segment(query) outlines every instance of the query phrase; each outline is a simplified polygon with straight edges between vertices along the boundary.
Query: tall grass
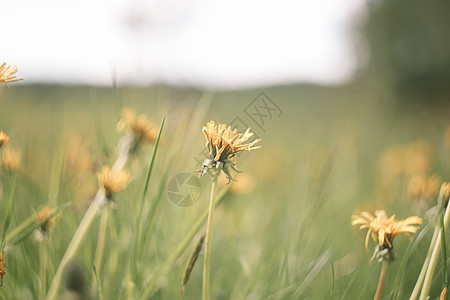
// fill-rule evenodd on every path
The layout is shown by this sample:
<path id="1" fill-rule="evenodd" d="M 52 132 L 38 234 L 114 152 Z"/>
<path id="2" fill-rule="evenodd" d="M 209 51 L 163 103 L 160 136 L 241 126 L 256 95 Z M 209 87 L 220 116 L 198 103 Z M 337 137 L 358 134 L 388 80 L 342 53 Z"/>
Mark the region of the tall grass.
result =
<path id="1" fill-rule="evenodd" d="M 389 265 L 383 289 L 383 299 L 406 299 L 412 294 L 432 241 L 446 242 L 433 236 L 433 229 L 442 227 L 431 208 L 437 205 L 435 196 L 421 207 L 408 199 L 409 175 L 401 174 L 387 187 L 380 162 L 385 152 L 392 146 L 407 148 L 416 141 L 425 141 L 432 147 L 428 176 L 437 173 L 444 182 L 450 179 L 450 155 L 443 138 L 448 125 L 447 107 L 397 110 L 393 107 L 376 101 L 377 93 L 370 93 L 357 87 L 277 87 L 265 90 L 283 111 L 282 116 L 268 121 L 264 132 L 243 111 L 260 91 L 204 93 L 186 89 L 117 87 L 113 89 L 51 86 L 12 86 L 0 93 L 0 130 L 7 132 L 11 143 L 22 151 L 21 167 L 14 173 L 0 172 L 0 222 L 6 272 L 0 292 L 0 299 L 59 299 L 77 294 L 100 299 L 179 299 L 184 271 L 196 242 L 205 229 L 211 178 L 201 177 L 203 192 L 197 204 L 185 208 L 174 205 L 167 197 L 167 183 L 178 173 L 193 172 L 200 167 L 194 158 L 203 150 L 204 142 L 200 127 L 212 118 L 223 124 L 239 117 L 263 139 L 264 147 L 243 157 L 241 168 L 256 181 L 256 187 L 245 195 L 231 185 L 218 187 L 212 240 L 213 254 L 210 264 L 211 279 L 210 294 L 213 299 L 369 299 L 375 294 L 381 265 L 370 261 L 371 254 L 364 250 L 364 235 L 351 227 L 350 218 L 356 211 L 382 209 L 401 218 L 417 214 L 425 220 L 411 243 L 405 238 L 395 239 L 396 261 Z M 152 118 L 159 131 L 166 115 L 159 143 L 147 143 L 127 158 L 124 164 L 134 178 L 127 189 L 116 194 L 111 206 L 90 209 L 98 189 L 96 174 L 103 165 L 113 165 L 118 156 L 114 149 L 123 134 L 115 130 L 122 107 L 129 107 Z M 185 286 L 183 299 L 200 299 L 202 292 L 202 259 L 198 259 Z M 50 217 L 57 217 L 45 243 L 36 239 L 35 232 L 43 223 L 37 224 L 34 217 L 46 206 L 57 209 Z M 438 256 L 432 278 L 428 282 L 431 299 L 439 297 L 443 287 L 442 262 Z M 80 225 L 85 226 L 82 237 L 75 234 Z M 88 212 L 90 224 L 82 222 Z M 70 246 L 75 235 L 77 249 Z M 68 249 L 72 251 L 67 259 L 63 258 Z M 83 283 L 74 289 L 76 279 Z"/>

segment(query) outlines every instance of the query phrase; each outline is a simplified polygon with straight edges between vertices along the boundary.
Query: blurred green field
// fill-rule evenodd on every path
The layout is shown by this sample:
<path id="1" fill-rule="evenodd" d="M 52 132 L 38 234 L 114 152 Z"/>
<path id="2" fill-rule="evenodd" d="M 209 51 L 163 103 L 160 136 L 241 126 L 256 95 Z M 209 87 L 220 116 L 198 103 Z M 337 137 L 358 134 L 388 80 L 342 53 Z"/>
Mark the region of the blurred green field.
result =
<path id="1" fill-rule="evenodd" d="M 365 232 L 351 226 L 351 215 L 366 210 L 385 209 L 388 215 L 396 214 L 400 220 L 415 214 L 425 219 L 412 243 L 404 236 L 395 238 L 396 261 L 389 267 L 382 299 L 409 299 L 427 252 L 434 226 L 427 211 L 436 205 L 436 191 L 418 200 L 411 199 L 410 182 L 415 173 L 428 178 L 435 174 L 444 182 L 450 178 L 450 140 L 445 140 L 450 103 L 396 102 L 389 95 L 369 85 L 325 87 L 309 85 L 284 86 L 232 92 L 205 92 L 184 88 L 161 86 L 146 88 L 131 87 L 109 88 L 17 85 L 0 90 L 0 129 L 11 137 L 9 144 L 22 153 L 21 167 L 13 174 L 1 171 L 0 214 L 4 220 L 11 188 L 11 178 L 18 176 L 10 232 L 46 205 L 54 207 L 70 202 L 58 217 L 48 239 L 40 242 L 31 236 L 5 252 L 6 272 L 0 292 L 1 299 L 38 299 L 44 296 L 70 240 L 98 188 L 96 173 L 105 165 L 111 166 L 116 159 L 115 148 L 122 134 L 115 129 L 122 108 L 126 107 L 152 118 L 158 129 L 165 115 L 165 122 L 143 209 L 143 232 L 138 255 L 133 256 L 133 239 L 147 172 L 154 148 L 154 144 L 147 144 L 126 165 L 134 179 L 128 188 L 114 197 L 115 208 L 111 209 L 107 222 L 105 248 L 98 274 L 103 287 L 104 299 L 141 299 L 151 277 L 156 286 L 147 294 L 153 299 L 180 299 L 182 274 L 191 252 L 204 228 L 166 271 L 160 269 L 208 207 L 210 179 L 201 177 L 203 192 L 195 206 L 183 207 L 175 206 L 167 197 L 167 184 L 172 177 L 183 172 L 192 173 L 200 167 L 196 160 L 206 145 L 201 128 L 210 120 L 228 124 L 238 117 L 262 139 L 260 149 L 239 156 L 237 165 L 254 184 L 232 183 L 241 187 L 230 190 L 216 210 L 211 261 L 211 299 L 371 299 L 375 293 L 381 264 L 369 261 L 375 244 L 370 240 L 368 254 L 364 247 Z M 91 287 L 96 282 L 92 265 L 96 249 L 100 217 L 96 217 L 74 259 L 85 278 L 83 297 L 69 292 L 63 286 L 60 291 L 60 299 L 98 299 L 97 290 Z M 244 111 L 263 90 L 282 111 L 265 118 L 264 131 Z M 184 299 L 200 299 L 202 291 L 202 253 L 185 288 Z M 431 299 L 438 299 L 442 286 L 440 263 L 432 284 Z"/>

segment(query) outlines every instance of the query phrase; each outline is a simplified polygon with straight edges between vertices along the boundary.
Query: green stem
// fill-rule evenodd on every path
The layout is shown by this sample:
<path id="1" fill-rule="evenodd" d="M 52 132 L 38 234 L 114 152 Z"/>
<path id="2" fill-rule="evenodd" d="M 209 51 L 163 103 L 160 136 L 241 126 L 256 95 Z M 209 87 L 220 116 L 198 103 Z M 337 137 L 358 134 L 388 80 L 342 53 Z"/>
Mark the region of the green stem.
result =
<path id="1" fill-rule="evenodd" d="M 197 221 L 191 226 L 191 230 L 186 234 L 184 239 L 182 240 L 171 254 L 161 266 L 154 274 L 150 279 L 145 282 L 145 289 L 141 299 L 148 299 L 154 291 L 156 285 L 159 278 L 169 270 L 169 269 L 188 247 L 194 237 L 198 232 L 206 220 L 208 216 L 208 211 L 205 211 Z M 220 204 L 231 187 L 231 184 L 229 184 L 220 192 L 215 203 L 216 208 Z"/>
<path id="2" fill-rule="evenodd" d="M 98 235 L 97 244 L 94 261 L 94 264 L 97 275 L 100 276 L 99 274 L 101 270 L 101 266 L 104 249 L 105 240 L 106 234 L 107 224 L 109 209 L 108 207 L 104 207 L 102 210 Z M 99 281 L 95 278 L 94 277 L 92 288 L 93 293 L 97 292 L 97 284 L 95 284 Z"/>
<path id="3" fill-rule="evenodd" d="M 62 259 L 54 276 L 47 295 L 47 300 L 51 300 L 55 299 L 59 288 L 64 269 L 69 262 L 75 254 L 92 222 L 100 209 L 104 204 L 105 200 L 105 196 L 103 192 L 99 191 L 96 196 L 94 200 L 86 212 L 71 240 Z"/>
<path id="4" fill-rule="evenodd" d="M 382 290 L 384 285 L 388 263 L 389 262 L 383 261 L 381 271 L 377 288 L 376 293 L 374 297 L 374 300 L 378 300 L 381 299 Z"/>
<path id="5" fill-rule="evenodd" d="M 441 228 L 440 235 L 441 233 L 442 256 L 441 254 L 442 262 L 442 268 L 443 284 L 442 288 L 445 290 L 448 284 L 447 265 L 447 257 L 446 246 L 445 233 L 445 229 L 444 216 L 445 206 L 443 206 L 441 210 L 440 219 L 440 224 Z"/>
<path id="6" fill-rule="evenodd" d="M 102 283 L 99 277 L 99 275 L 96 267 L 94 263 L 93 267 L 94 275 L 96 281 L 97 291 L 93 291 L 96 292 L 98 291 L 98 294 L 99 300 L 104 300 L 103 289 Z"/>
<path id="7" fill-rule="evenodd" d="M 206 230 L 205 247 L 204 257 L 203 274 L 203 279 L 202 300 L 210 300 L 210 269 L 211 249 L 212 233 L 213 221 L 215 210 L 215 201 L 217 185 L 219 171 L 216 171 L 212 177 L 212 183 L 210 199 L 208 217 Z"/>
<path id="8" fill-rule="evenodd" d="M 425 261 L 424 262 L 419 276 L 415 286 L 411 295 L 409 299 L 411 300 L 415 300 L 418 296 L 421 288 L 430 262 L 432 253 L 433 253 L 434 247 L 439 234 L 439 226 L 436 226 L 430 244 Z"/>
<path id="9" fill-rule="evenodd" d="M 39 262 L 40 266 L 39 277 L 40 275 L 40 281 L 41 285 L 40 286 L 40 290 L 39 299 L 41 300 L 45 299 L 46 288 L 47 282 L 46 284 L 47 258 L 47 244 L 45 239 L 41 241 L 39 248 L 39 254 L 40 258 Z"/>
<path id="10" fill-rule="evenodd" d="M 8 173 L 8 182 L 10 190 L 8 198 L 8 205 L 6 211 L 4 224 L 2 236 L 1 249 L 4 249 L 6 244 L 6 233 L 10 225 L 14 207 L 15 195 L 17 179 L 17 177 L 15 173 L 11 183 L 10 178 L 11 180 L 11 178 Z"/>
<path id="11" fill-rule="evenodd" d="M 158 149 L 162 131 L 164 127 L 165 121 L 165 117 L 164 115 L 160 128 L 153 152 L 151 161 L 148 170 L 144 188 L 141 200 L 140 206 L 136 223 L 136 233 L 134 236 L 134 246 L 128 271 L 130 277 L 133 281 L 137 278 L 132 274 L 137 274 L 137 265 L 140 257 L 142 233 L 142 219 L 145 201 L 147 197 L 148 189 L 151 177 L 152 171 L 154 166 L 156 154 Z M 153 207 L 152 213 L 154 213 L 154 207 Z"/>
<path id="12" fill-rule="evenodd" d="M 104 192 L 100 189 L 83 217 L 74 234 L 63 256 L 51 283 L 46 299 L 51 300 L 55 299 L 59 288 L 64 269 L 75 254 L 82 241 L 99 210 L 104 206 L 106 199 Z M 127 136 L 125 136 L 119 141 L 120 153 L 112 168 L 113 170 L 120 171 L 124 166 L 128 159 L 131 139 Z"/>
<path id="13" fill-rule="evenodd" d="M 424 283 L 419 299 L 421 300 L 425 300 L 428 296 L 432 281 L 435 269 L 439 256 L 441 248 L 442 239 L 441 236 L 441 232 L 439 232 L 430 261 L 425 278 Z M 443 225 L 445 229 L 448 227 L 448 224 L 450 220 L 450 209 L 446 209 L 445 212 L 444 219 L 444 223 Z"/>

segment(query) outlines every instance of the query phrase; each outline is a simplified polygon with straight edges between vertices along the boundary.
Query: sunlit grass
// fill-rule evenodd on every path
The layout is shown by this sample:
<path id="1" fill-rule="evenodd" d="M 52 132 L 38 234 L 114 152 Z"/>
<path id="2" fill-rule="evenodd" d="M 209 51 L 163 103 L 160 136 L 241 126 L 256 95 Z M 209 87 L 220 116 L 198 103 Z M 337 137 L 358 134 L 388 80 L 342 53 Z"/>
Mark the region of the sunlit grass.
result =
<path id="1" fill-rule="evenodd" d="M 186 265 L 197 242 L 205 232 L 211 177 L 201 177 L 203 192 L 197 204 L 184 208 L 175 205 L 167 198 L 167 183 L 178 173 L 193 172 L 201 167 L 196 159 L 206 144 L 200 128 L 211 119 L 227 124 L 238 117 L 262 139 L 262 149 L 238 156 L 238 168 L 251 178 L 252 186 L 248 194 L 237 185 L 250 179 L 237 177 L 236 187 L 219 183 L 212 241 L 210 299 L 370 299 L 375 295 L 381 264 L 370 262 L 374 244 L 370 245 L 368 254 L 364 248 L 365 234 L 351 227 L 351 216 L 362 211 L 385 210 L 401 219 L 415 214 L 425 220 L 410 243 L 407 238 L 395 240 L 396 260 L 389 265 L 383 290 L 383 299 L 409 299 L 422 268 L 436 226 L 440 228 L 438 214 L 429 209 L 437 205 L 438 191 L 431 191 L 434 183 L 411 191 L 410 185 L 419 175 L 426 182 L 436 174 L 443 181 L 449 181 L 450 159 L 445 133 L 449 124 L 445 109 L 424 107 L 419 110 L 397 111 L 392 106 L 375 102 L 373 96 L 354 88 L 285 87 L 268 89 L 267 93 L 282 110 L 281 116 L 268 119 L 263 131 L 244 111 L 260 91 L 209 93 L 164 87 L 146 88 L 89 88 L 11 85 L 0 93 L 0 129 L 10 137 L 7 145 L 20 151 L 20 164 L 16 170 L 1 169 L 0 210 L 5 269 L 0 299 L 45 299 L 66 250 L 98 190 L 97 174 L 105 166 L 113 166 L 120 154 L 116 146 L 129 131 L 122 126 L 116 131 L 122 109 L 126 107 L 146 116 L 135 128 L 146 130 L 145 122 L 152 119 L 157 131 L 148 128 L 149 138 L 139 146 L 134 144 L 124 165 L 132 179 L 126 188 L 114 192 L 106 214 L 96 211 L 68 265 L 70 272 L 62 272 L 56 291 L 57 299 L 75 293 L 102 299 L 179 299 Z M 199 299 L 202 295 L 202 263 L 205 252 L 201 251 L 184 289 L 184 299 Z M 57 209 L 49 218 L 58 215 L 44 242 L 33 234 L 47 219 L 37 224 L 34 217 L 46 207 Z M 430 283 L 431 298 L 438 298 L 442 290 L 442 262 L 437 260 L 435 273 Z M 162 137 L 155 150 L 159 129 Z M 84 284 L 75 285 L 82 277 Z"/>

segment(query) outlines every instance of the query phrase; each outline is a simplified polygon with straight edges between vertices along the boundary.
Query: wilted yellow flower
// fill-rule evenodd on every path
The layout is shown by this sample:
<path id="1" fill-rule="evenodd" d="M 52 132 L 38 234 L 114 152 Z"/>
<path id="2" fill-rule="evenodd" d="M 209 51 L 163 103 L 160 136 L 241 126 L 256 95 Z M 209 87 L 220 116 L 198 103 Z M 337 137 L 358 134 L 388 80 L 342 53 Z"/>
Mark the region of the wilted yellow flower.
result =
<path id="1" fill-rule="evenodd" d="M 146 141 L 155 142 L 157 138 L 158 134 L 158 130 L 154 123 L 148 120 L 146 116 L 142 114 L 137 117 L 136 113 L 128 109 L 124 108 L 121 113 L 121 119 L 117 125 L 117 130 L 122 131 L 126 129 L 130 130 L 133 134 L 136 140 L 136 144 L 142 141 Z"/>
<path id="2" fill-rule="evenodd" d="M 387 249 L 393 249 L 392 242 L 394 237 L 399 234 L 403 234 L 410 237 L 410 233 L 415 233 L 419 228 L 413 224 L 422 224 L 422 218 L 415 216 L 409 217 L 404 220 L 399 221 L 395 220 L 395 214 L 388 218 L 384 210 L 376 210 L 374 216 L 367 212 L 362 212 L 361 215 L 353 215 L 351 224 L 354 226 L 361 225 L 360 229 L 368 228 L 365 244 L 367 250 L 369 236 L 371 235 L 380 248 Z"/>
<path id="3" fill-rule="evenodd" d="M 6 65 L 6 63 L 3 63 L 0 67 L 0 84 L 3 83 L 7 86 L 8 86 L 8 83 L 23 80 L 23 78 L 19 78 L 15 76 L 13 76 L 17 71 L 18 70 L 16 66 L 11 67 Z"/>
<path id="4" fill-rule="evenodd" d="M 5 132 L 1 131 L 0 132 L 0 148 L 6 144 L 9 140 L 10 138 Z"/>
<path id="5" fill-rule="evenodd" d="M 39 230 L 40 232 L 44 233 L 48 233 L 49 228 L 55 225 L 55 216 L 49 218 L 55 211 L 55 209 L 51 209 L 46 206 L 35 216 L 35 220 L 36 224 L 40 224 L 41 222 L 45 221 L 44 223 L 40 225 Z M 44 220 L 49 219 L 46 221 Z"/>
<path id="6" fill-rule="evenodd" d="M 9 148 L 5 148 L 2 152 L 1 159 L 1 166 L 2 166 L 7 169 L 7 170 L 12 171 L 16 170 L 19 166 L 21 161 L 21 156 L 19 151 L 14 149 Z"/>
<path id="7" fill-rule="evenodd" d="M 428 177 L 421 175 L 414 175 L 410 180 L 408 184 L 408 194 L 410 199 L 413 200 L 428 199 L 432 198 L 436 196 L 439 188 L 440 180 L 439 176 L 435 175 Z"/>
<path id="8" fill-rule="evenodd" d="M 199 175 L 203 175 L 206 174 L 207 170 L 213 168 L 223 169 L 229 180 L 233 180 L 228 165 L 236 171 L 238 171 L 235 167 L 236 161 L 235 154 L 242 151 L 249 151 L 260 148 L 260 146 L 252 147 L 261 140 L 259 139 L 255 140 L 252 142 L 245 144 L 253 135 L 248 127 L 245 133 L 242 134 L 237 132 L 237 129 L 232 130 L 231 127 L 224 124 L 215 125 L 214 121 L 210 121 L 202 130 L 206 139 L 206 145 L 210 154 L 210 158 L 206 160 L 199 171 Z"/>
<path id="9" fill-rule="evenodd" d="M 98 173 L 98 178 L 100 187 L 104 191 L 107 198 L 111 198 L 113 194 L 123 190 L 127 187 L 131 180 L 130 174 L 124 170 L 119 171 L 113 170 L 107 166 L 103 166 L 102 172 Z"/>

